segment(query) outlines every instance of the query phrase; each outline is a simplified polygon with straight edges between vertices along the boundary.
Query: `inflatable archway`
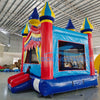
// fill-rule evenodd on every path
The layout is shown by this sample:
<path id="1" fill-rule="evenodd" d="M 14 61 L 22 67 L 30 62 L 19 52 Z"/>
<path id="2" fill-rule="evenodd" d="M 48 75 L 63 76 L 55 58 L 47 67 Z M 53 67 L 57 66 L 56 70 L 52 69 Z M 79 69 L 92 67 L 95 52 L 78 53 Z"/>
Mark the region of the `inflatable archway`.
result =
<path id="1" fill-rule="evenodd" d="M 97 71 L 98 75 L 99 74 L 100 62 L 100 53 L 96 58 L 94 62 L 94 66 Z"/>

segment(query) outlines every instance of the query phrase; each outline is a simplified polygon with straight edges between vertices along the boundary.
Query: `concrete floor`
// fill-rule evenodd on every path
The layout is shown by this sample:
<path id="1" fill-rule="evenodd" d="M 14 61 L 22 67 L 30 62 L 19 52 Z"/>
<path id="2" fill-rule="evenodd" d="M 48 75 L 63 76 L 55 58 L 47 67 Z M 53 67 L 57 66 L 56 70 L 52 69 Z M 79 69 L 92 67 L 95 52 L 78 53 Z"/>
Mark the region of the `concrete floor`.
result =
<path id="1" fill-rule="evenodd" d="M 10 73 L 8 73 L 0 72 L 0 100 L 100 100 L 100 85 L 99 85 L 95 88 L 91 88 L 79 90 L 74 91 L 70 92 L 63 93 L 59 94 L 55 94 L 52 98 L 48 97 L 38 97 L 38 93 L 37 93 L 34 91 L 28 91 L 19 93 L 13 94 L 8 90 L 7 85 L 7 79 L 8 77 L 14 75 L 12 74 L 17 74 L 12 72 Z M 100 76 L 98 79 L 98 83 L 100 83 Z"/>

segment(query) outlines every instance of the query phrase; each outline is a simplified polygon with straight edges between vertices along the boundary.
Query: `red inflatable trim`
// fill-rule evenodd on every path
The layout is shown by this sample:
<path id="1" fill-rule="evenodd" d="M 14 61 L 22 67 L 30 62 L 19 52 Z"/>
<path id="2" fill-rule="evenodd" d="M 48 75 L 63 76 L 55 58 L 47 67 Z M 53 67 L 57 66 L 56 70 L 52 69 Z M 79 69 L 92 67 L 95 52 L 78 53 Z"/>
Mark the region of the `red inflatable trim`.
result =
<path id="1" fill-rule="evenodd" d="M 21 72 L 23 72 L 23 68 L 24 58 L 24 53 L 25 49 L 24 48 L 24 44 L 26 37 L 23 37 L 22 44 L 22 54 L 21 67 Z"/>
<path id="2" fill-rule="evenodd" d="M 10 83 L 11 87 L 14 87 L 27 81 L 30 80 L 30 75 L 29 74 L 26 74 L 19 76 L 11 80 Z"/>
<path id="3" fill-rule="evenodd" d="M 93 54 L 93 49 L 92 38 L 92 34 L 88 33 L 88 38 L 89 50 L 90 63 L 90 75 L 95 75 L 94 63 Z"/>
<path id="4" fill-rule="evenodd" d="M 8 78 L 8 84 L 10 84 L 11 80 L 12 80 L 17 77 L 24 74 L 24 72 L 20 72 L 22 73 L 19 73 Z"/>

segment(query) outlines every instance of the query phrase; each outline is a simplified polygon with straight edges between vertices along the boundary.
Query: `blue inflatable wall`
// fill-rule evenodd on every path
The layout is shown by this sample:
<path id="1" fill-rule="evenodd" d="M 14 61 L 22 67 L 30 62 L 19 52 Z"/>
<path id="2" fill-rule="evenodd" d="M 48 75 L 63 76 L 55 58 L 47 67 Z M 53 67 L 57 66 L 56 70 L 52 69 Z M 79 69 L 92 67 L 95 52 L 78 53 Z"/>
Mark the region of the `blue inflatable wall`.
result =
<path id="1" fill-rule="evenodd" d="M 90 66 L 89 61 L 90 63 L 89 59 L 89 55 L 88 44 L 88 35 L 86 34 L 76 32 L 72 31 L 57 27 L 53 26 L 53 68 L 54 78 L 60 77 L 62 76 L 66 76 L 79 75 L 81 74 L 86 75 L 90 75 Z M 86 70 L 79 70 L 71 71 L 73 70 L 67 71 L 59 71 L 58 58 L 59 60 L 58 53 L 58 42 L 59 40 L 71 42 L 75 43 L 79 43 L 84 44 L 85 48 L 85 52 L 86 64 Z"/>
<path id="2" fill-rule="evenodd" d="M 41 64 L 29 64 L 25 63 L 23 66 L 23 72 L 26 72 L 28 67 L 31 66 L 30 72 L 36 76 L 40 77 L 41 75 Z"/>

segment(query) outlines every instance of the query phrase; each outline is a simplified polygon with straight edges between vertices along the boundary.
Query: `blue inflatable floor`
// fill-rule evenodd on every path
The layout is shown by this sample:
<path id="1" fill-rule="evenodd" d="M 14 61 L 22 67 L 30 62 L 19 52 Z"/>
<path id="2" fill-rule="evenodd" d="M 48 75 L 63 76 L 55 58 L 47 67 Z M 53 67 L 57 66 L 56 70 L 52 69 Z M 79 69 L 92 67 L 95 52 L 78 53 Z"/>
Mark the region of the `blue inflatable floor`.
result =
<path id="1" fill-rule="evenodd" d="M 85 75 L 81 75 L 79 76 L 69 76 L 68 78 L 68 76 L 56 78 L 52 80 L 43 80 L 34 76 L 31 76 L 32 80 L 33 80 L 32 83 L 33 81 L 32 85 L 33 83 L 33 88 L 42 95 L 44 96 L 53 95 L 53 94 L 65 92 L 75 90 L 84 88 L 93 87 L 97 85 L 97 76 L 95 75 L 96 76 Z"/>
<path id="2" fill-rule="evenodd" d="M 10 89 L 12 93 L 15 93 L 27 90 L 33 89 L 37 91 L 37 92 L 43 96 L 53 95 L 53 94 L 65 92 L 75 90 L 84 88 L 93 87 L 97 85 L 97 77 L 96 75 L 92 76 L 89 75 L 71 76 L 68 77 L 68 76 L 56 78 L 51 80 L 43 80 L 38 77 L 34 76 L 35 75 L 30 75 L 31 80 L 28 81 L 17 86 L 12 88 L 8 83 L 8 88 Z"/>
<path id="3" fill-rule="evenodd" d="M 8 87 L 12 93 L 16 93 L 28 90 L 31 90 L 32 88 L 32 83 L 31 85 L 32 81 L 31 83 L 32 80 L 28 80 L 30 81 L 27 81 L 21 84 L 16 86 L 17 87 L 11 87 L 9 83 L 8 86 Z"/>

